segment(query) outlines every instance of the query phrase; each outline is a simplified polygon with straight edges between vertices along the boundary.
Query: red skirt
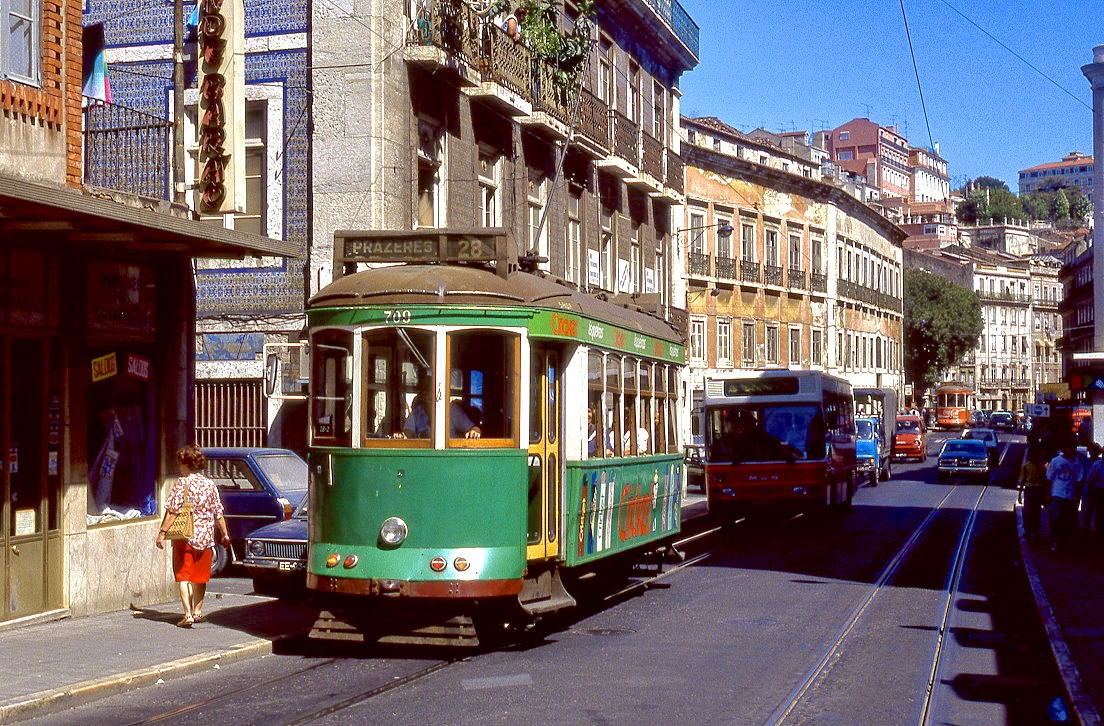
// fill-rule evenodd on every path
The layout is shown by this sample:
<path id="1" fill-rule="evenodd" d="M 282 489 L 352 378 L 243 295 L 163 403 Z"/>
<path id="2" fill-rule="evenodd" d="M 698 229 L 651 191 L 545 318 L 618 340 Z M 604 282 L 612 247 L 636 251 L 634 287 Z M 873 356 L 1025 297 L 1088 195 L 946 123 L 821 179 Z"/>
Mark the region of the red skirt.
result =
<path id="1" fill-rule="evenodd" d="M 173 540 L 173 567 L 176 581 L 200 584 L 206 584 L 210 578 L 213 553 L 213 549 L 198 550 L 191 547 L 186 540 Z"/>

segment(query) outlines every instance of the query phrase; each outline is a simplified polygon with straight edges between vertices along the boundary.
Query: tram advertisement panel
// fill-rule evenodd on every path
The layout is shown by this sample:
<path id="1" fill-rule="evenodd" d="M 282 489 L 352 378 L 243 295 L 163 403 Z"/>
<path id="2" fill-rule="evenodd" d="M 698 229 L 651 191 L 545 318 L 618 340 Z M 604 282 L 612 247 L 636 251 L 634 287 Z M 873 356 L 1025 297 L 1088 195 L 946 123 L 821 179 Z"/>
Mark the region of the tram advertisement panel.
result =
<path id="1" fill-rule="evenodd" d="M 681 521 L 683 461 L 681 456 L 652 456 L 646 460 L 628 463 L 572 462 L 568 464 L 565 509 L 567 529 L 567 546 L 564 555 L 567 566 L 580 565 L 663 538 L 679 531 Z"/>

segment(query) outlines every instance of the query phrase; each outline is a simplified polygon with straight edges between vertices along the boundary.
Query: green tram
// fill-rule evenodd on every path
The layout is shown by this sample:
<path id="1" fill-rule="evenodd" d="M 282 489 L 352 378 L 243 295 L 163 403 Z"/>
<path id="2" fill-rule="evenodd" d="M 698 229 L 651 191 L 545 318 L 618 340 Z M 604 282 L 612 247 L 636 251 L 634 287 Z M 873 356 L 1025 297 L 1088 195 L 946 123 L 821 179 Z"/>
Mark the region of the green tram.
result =
<path id="1" fill-rule="evenodd" d="M 496 626 L 575 605 L 571 591 L 579 579 L 663 549 L 680 528 L 683 464 L 677 433 L 679 372 L 686 355 L 681 334 L 652 314 L 592 297 L 540 274 L 520 270 L 507 253 L 512 244 L 503 231 L 435 232 L 338 232 L 335 241 L 335 280 L 309 300 L 311 465 L 308 585 L 327 603 L 313 636 L 398 642 L 478 643 L 475 627 L 481 619 Z M 398 263 L 355 272 L 361 262 Z"/>

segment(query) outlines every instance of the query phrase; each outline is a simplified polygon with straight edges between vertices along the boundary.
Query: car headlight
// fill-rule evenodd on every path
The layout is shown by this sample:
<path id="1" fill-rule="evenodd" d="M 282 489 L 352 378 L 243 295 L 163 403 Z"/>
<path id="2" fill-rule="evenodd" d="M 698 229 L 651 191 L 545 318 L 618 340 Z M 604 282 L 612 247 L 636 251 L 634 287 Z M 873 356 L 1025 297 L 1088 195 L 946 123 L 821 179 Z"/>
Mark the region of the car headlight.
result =
<path id="1" fill-rule="evenodd" d="M 255 556 L 263 556 L 265 553 L 265 542 L 258 540 L 249 540 L 247 546 L 249 553 Z"/>
<path id="2" fill-rule="evenodd" d="M 408 534 L 408 529 L 407 525 L 401 518 L 395 517 L 389 517 L 382 525 L 380 531 L 380 539 L 386 544 L 392 546 L 396 546 L 402 543 L 406 538 Z"/>

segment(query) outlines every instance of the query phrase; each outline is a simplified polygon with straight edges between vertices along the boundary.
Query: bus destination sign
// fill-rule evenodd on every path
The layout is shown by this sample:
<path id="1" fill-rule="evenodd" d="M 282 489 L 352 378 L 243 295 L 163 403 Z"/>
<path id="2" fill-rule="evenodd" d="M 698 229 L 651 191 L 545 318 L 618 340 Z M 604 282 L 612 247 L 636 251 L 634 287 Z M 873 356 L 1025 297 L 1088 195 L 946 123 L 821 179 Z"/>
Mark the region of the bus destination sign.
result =
<path id="1" fill-rule="evenodd" d="M 797 377 L 773 377 L 769 378 L 755 378 L 725 379 L 723 389 L 724 395 L 729 397 L 740 396 L 760 396 L 792 395 L 799 393 L 799 383 Z"/>

